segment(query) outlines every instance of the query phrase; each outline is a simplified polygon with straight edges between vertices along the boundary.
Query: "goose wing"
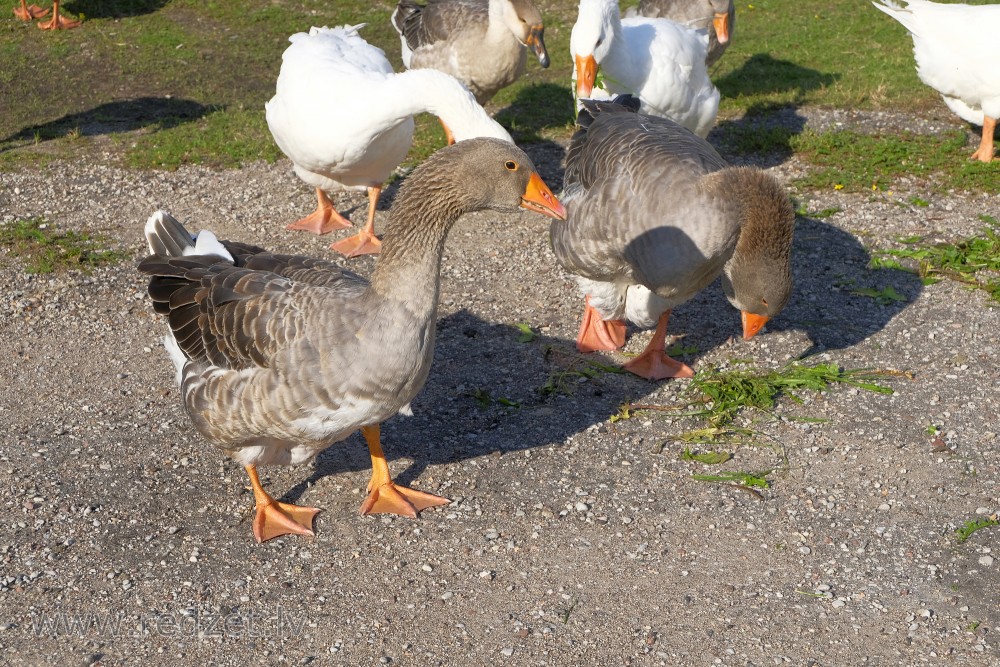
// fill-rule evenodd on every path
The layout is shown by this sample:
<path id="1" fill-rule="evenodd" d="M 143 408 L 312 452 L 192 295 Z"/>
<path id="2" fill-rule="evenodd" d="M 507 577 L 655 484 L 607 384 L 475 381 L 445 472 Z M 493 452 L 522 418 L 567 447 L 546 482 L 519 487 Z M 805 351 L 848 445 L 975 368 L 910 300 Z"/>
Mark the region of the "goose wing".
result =
<path id="1" fill-rule="evenodd" d="M 431 0 L 424 5 L 408 0 L 401 0 L 392 16 L 393 25 L 405 40 L 409 49 L 414 51 L 422 47 L 451 39 L 452 35 L 462 32 L 475 25 L 487 25 L 489 18 L 487 3 L 475 0 Z"/>
<path id="2" fill-rule="evenodd" d="M 277 353 L 296 339 L 307 335 L 310 306 L 327 297 L 331 291 L 349 298 L 359 296 L 368 285 L 364 279 L 329 262 L 296 256 L 270 254 L 252 246 L 224 243 L 236 260 L 237 264 L 209 255 L 178 257 L 154 255 L 143 260 L 138 267 L 141 272 L 152 276 L 149 288 L 155 311 L 165 315 L 175 339 L 187 358 L 204 364 L 235 370 L 269 366 Z"/>

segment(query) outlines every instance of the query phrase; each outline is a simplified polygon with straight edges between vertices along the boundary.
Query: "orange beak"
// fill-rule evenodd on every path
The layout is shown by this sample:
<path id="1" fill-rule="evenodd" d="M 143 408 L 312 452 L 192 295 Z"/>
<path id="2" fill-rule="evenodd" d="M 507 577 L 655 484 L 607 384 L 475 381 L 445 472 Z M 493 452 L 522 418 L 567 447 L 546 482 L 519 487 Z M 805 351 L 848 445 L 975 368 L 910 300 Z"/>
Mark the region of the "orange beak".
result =
<path id="1" fill-rule="evenodd" d="M 575 56 L 577 83 L 577 98 L 589 98 L 591 94 L 596 81 L 597 69 L 597 64 L 594 56 Z"/>
<path id="2" fill-rule="evenodd" d="M 742 311 L 743 336 L 744 340 L 749 340 L 761 330 L 769 319 L 768 317 L 754 314 L 747 311 Z"/>
<path id="3" fill-rule="evenodd" d="M 718 42 L 721 44 L 725 44 L 730 40 L 729 23 L 729 13 L 715 13 L 713 20 L 713 24 L 717 37 Z"/>
<path id="4" fill-rule="evenodd" d="M 521 198 L 521 207 L 560 220 L 566 220 L 567 216 L 566 210 L 543 181 L 537 173 L 532 173 L 524 193 Z"/>
<path id="5" fill-rule="evenodd" d="M 544 27 L 541 23 L 537 25 L 531 25 L 529 29 L 529 34 L 526 42 L 526 46 L 532 49 L 542 67 L 547 68 L 551 62 L 545 46 L 543 37 L 544 31 Z"/>

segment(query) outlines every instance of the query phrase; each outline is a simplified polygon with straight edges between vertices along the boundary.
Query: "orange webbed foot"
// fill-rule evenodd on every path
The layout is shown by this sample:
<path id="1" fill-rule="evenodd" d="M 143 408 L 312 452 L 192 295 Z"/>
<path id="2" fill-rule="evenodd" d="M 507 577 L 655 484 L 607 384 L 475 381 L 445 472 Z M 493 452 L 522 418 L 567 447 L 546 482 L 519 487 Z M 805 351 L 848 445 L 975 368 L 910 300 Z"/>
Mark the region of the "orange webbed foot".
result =
<path id="1" fill-rule="evenodd" d="M 312 526 L 315 515 L 320 511 L 316 508 L 304 507 L 291 504 L 274 501 L 265 505 L 258 505 L 253 524 L 253 533 L 259 543 L 287 534 L 314 536 Z"/>
<path id="2" fill-rule="evenodd" d="M 415 518 L 418 512 L 429 507 L 444 505 L 450 503 L 448 499 L 432 494 L 402 486 L 390 481 L 369 489 L 369 494 L 359 510 L 362 515 L 377 513 L 386 513 Z"/>
<path id="3" fill-rule="evenodd" d="M 603 320 L 597 310 L 590 306 L 588 295 L 583 318 L 577 340 L 577 350 L 584 353 L 602 350 L 615 350 L 621 348 L 625 342 L 626 325 L 624 321 L 618 320 Z"/>
<path id="4" fill-rule="evenodd" d="M 364 231 L 344 239 L 335 243 L 331 244 L 330 248 L 350 258 L 366 254 L 379 254 L 381 251 L 381 241 L 375 236 Z"/>
<path id="5" fill-rule="evenodd" d="M 658 380 L 670 378 L 689 378 L 694 376 L 694 371 L 687 365 L 668 356 L 660 350 L 652 350 L 648 349 L 623 365 L 625 369 L 641 377 L 651 380 Z"/>
<path id="6" fill-rule="evenodd" d="M 43 9 L 36 5 L 28 5 L 23 1 L 21 6 L 12 8 L 14 15 L 19 19 L 25 21 L 29 21 L 47 16 L 51 10 Z"/>
<path id="7" fill-rule="evenodd" d="M 328 210 L 318 210 L 307 216 L 285 227 L 289 230 L 305 231 L 319 235 L 326 234 L 338 229 L 349 228 L 352 224 L 332 208 Z"/>
<path id="8" fill-rule="evenodd" d="M 60 15 L 57 14 L 49 21 L 37 24 L 40 29 L 47 30 L 72 29 L 79 26 L 81 22 L 76 20 L 72 20 L 66 19 Z"/>

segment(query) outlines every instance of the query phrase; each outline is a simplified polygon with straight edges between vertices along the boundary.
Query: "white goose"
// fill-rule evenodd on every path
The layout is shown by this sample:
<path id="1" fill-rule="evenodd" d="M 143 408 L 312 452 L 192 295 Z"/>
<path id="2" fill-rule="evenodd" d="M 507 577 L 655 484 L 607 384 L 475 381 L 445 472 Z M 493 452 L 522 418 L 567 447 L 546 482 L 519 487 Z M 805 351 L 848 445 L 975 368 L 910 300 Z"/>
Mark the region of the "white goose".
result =
<path id="1" fill-rule="evenodd" d="M 730 43 L 735 24 L 735 0 L 640 0 L 638 6 L 631 8 L 626 12 L 626 16 L 643 16 L 651 18 L 662 17 L 693 28 L 708 30 L 709 41 L 707 65 L 711 66 L 720 58 Z"/>
<path id="2" fill-rule="evenodd" d="M 714 124 L 717 115 L 720 95 L 708 77 L 706 63 L 708 37 L 706 31 L 696 31 L 662 18 L 652 19 L 639 17 L 622 19 L 617 0 L 580 0 L 578 18 L 572 30 L 570 48 L 575 61 L 576 90 L 578 98 L 592 97 L 599 66 L 605 78 L 602 87 L 604 94 L 631 93 L 640 99 L 642 113 L 673 119 L 701 137 L 706 136 Z"/>
<path id="3" fill-rule="evenodd" d="M 380 244 L 374 233 L 375 211 L 382 184 L 405 157 L 411 145 L 414 128 L 413 115 L 428 111 L 446 122 L 458 140 L 487 136 L 514 143 L 506 130 L 488 116 L 469 91 L 450 75 L 428 68 L 395 74 L 383 51 L 369 44 L 358 33 L 359 25 L 332 28 L 317 28 L 290 36 L 291 46 L 285 51 L 274 97 L 266 105 L 266 120 L 276 142 L 293 163 L 296 175 L 317 190 L 318 210 L 287 227 L 321 234 L 351 225 L 334 208 L 326 192 L 347 189 L 368 189 L 369 202 L 367 224 L 358 234 L 333 244 L 332 248 L 348 256 L 379 252 Z"/>
<path id="4" fill-rule="evenodd" d="M 1000 5 L 939 4 L 925 0 L 905 0 L 905 8 L 889 0 L 882 4 L 875 2 L 874 6 L 899 22 L 911 33 L 919 79 L 939 92 L 950 109 L 964 120 L 983 127 L 980 145 L 970 158 L 984 162 L 993 161 L 993 140 L 997 119 L 1000 115 L 1000 23 Z"/>

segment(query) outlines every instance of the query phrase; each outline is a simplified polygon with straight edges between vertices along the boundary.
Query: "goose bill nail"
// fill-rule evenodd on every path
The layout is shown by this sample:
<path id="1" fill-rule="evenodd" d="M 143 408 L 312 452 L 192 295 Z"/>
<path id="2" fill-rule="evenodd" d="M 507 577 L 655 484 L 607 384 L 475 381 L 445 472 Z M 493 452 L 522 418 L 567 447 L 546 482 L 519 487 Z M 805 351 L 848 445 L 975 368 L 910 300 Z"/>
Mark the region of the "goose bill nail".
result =
<path id="1" fill-rule="evenodd" d="M 577 79 L 577 98 L 589 98 L 591 94 L 596 81 L 597 67 L 597 62 L 593 56 L 575 56 Z"/>
<path id="2" fill-rule="evenodd" d="M 521 207 L 561 220 L 565 220 L 567 216 L 566 210 L 543 181 L 537 173 L 533 173 L 521 198 Z"/>
<path id="3" fill-rule="evenodd" d="M 543 38 L 544 26 L 540 25 L 533 25 L 530 30 L 526 45 L 532 49 L 543 68 L 547 68 L 550 63 L 550 59 L 547 53 Z"/>
<path id="4" fill-rule="evenodd" d="M 713 20 L 713 25 L 716 33 L 717 39 L 720 44 L 726 44 L 729 40 L 729 15 L 725 13 L 715 13 Z"/>
<path id="5" fill-rule="evenodd" d="M 746 311 L 742 311 L 743 336 L 744 340 L 749 340 L 763 328 L 769 318 L 766 316 L 757 315 Z"/>

